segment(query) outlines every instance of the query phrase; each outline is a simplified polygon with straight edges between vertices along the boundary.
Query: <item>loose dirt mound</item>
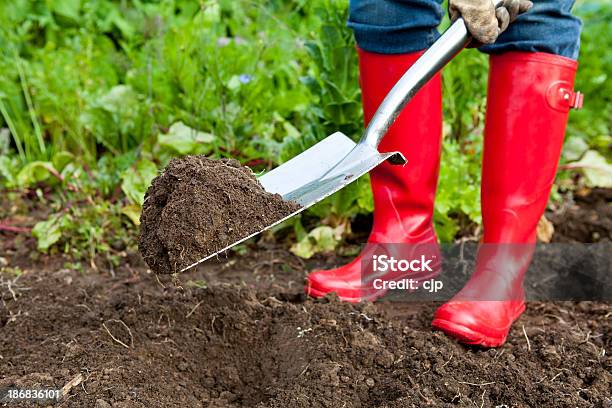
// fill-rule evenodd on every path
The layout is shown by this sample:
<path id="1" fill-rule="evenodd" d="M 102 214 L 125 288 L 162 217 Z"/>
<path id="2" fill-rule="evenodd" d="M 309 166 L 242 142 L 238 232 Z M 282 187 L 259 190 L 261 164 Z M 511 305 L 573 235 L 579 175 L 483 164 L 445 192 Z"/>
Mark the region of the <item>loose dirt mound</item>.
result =
<path id="1" fill-rule="evenodd" d="M 144 259 L 155 273 L 174 273 L 213 253 L 274 223 L 300 208 L 298 204 L 285 201 L 278 195 L 267 193 L 249 168 L 241 166 L 238 161 L 229 159 L 214 160 L 201 156 L 188 156 L 172 160 L 162 174 L 154 179 L 146 194 L 141 219 L 141 233 L 139 241 L 139 249 Z"/>

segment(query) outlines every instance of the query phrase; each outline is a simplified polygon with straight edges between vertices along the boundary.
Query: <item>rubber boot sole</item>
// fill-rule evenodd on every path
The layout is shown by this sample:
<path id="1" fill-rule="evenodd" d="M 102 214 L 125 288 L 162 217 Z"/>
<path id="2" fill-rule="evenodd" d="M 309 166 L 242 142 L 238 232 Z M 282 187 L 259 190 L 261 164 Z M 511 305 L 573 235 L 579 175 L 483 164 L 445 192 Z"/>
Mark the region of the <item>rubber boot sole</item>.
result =
<path id="1" fill-rule="evenodd" d="M 499 331 L 499 335 L 488 335 L 461 324 L 443 319 L 433 319 L 432 324 L 433 328 L 440 330 L 449 336 L 454 338 L 462 343 L 470 345 L 476 345 L 489 348 L 501 346 L 505 342 L 509 332 L 509 328 L 520 316 L 526 309 L 526 305 L 523 303 L 513 316 L 510 324 L 507 329 L 490 329 L 491 332 Z"/>

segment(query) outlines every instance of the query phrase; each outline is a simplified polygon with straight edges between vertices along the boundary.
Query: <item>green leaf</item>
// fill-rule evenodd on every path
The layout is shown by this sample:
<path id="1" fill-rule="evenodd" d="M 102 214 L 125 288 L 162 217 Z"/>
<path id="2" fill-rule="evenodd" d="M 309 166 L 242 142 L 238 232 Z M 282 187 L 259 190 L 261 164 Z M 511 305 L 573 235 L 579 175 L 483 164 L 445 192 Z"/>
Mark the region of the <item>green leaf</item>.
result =
<path id="1" fill-rule="evenodd" d="M 328 226 L 320 226 L 315 228 L 291 247 L 289 251 L 300 257 L 307 259 L 320 252 L 327 252 L 335 250 L 341 241 L 346 227 L 343 224 L 335 228 Z"/>
<path id="2" fill-rule="evenodd" d="M 16 185 L 16 176 L 15 176 L 17 165 L 17 161 L 14 157 L 10 158 L 7 156 L 0 156 L 0 177 L 5 179 L 4 184 L 8 187 L 12 187 Z"/>
<path id="3" fill-rule="evenodd" d="M 140 206 L 142 206 L 144 201 L 144 196 L 146 191 L 150 185 L 152 180 L 157 176 L 157 166 L 149 160 L 143 159 L 137 163 L 135 168 L 129 169 L 123 173 L 121 188 L 131 202 Z"/>
<path id="4" fill-rule="evenodd" d="M 590 148 L 583 138 L 575 137 L 571 137 L 564 143 L 563 150 L 563 155 L 565 160 L 570 161 L 574 161 L 579 160 L 582 155 Z"/>
<path id="5" fill-rule="evenodd" d="M 52 175 L 59 174 L 51 162 L 38 161 L 34 161 L 23 167 L 17 176 L 17 184 L 22 187 L 27 187 L 46 180 Z"/>
<path id="6" fill-rule="evenodd" d="M 125 215 L 131 220 L 134 225 L 139 226 L 140 222 L 141 206 L 140 206 L 136 204 L 129 204 L 121 208 L 121 213 Z"/>
<path id="7" fill-rule="evenodd" d="M 159 135 L 158 139 L 158 143 L 162 146 L 183 155 L 190 154 L 207 154 L 212 150 L 214 141 L 217 140 L 215 136 L 209 133 L 201 132 L 187 126 L 182 122 L 176 122 L 169 128 L 168 133 Z"/>
<path id="8" fill-rule="evenodd" d="M 242 84 L 240 80 L 238 75 L 235 75 L 231 77 L 227 84 L 228 89 L 234 91 L 239 88 L 240 88 Z"/>
<path id="9" fill-rule="evenodd" d="M 11 139 L 11 135 L 9 129 L 5 128 L 0 128 L 0 155 L 4 156 L 8 155 L 10 146 Z"/>
<path id="10" fill-rule="evenodd" d="M 107 93 L 100 97 L 97 102 L 100 107 L 111 113 L 118 113 L 130 108 L 137 103 L 137 96 L 135 91 L 128 85 L 116 85 L 110 89 Z"/>
<path id="11" fill-rule="evenodd" d="M 123 18 L 121 14 L 117 11 L 115 9 L 109 17 L 109 21 L 120 31 L 123 36 L 129 39 L 134 36 L 135 30 L 129 22 Z"/>
<path id="12" fill-rule="evenodd" d="M 65 167 L 75 159 L 73 154 L 69 152 L 65 151 L 61 151 L 54 154 L 52 159 L 52 163 L 54 168 L 61 172 Z"/>
<path id="13" fill-rule="evenodd" d="M 38 222 L 34 227 L 32 231 L 33 236 L 37 239 L 37 248 L 41 251 L 46 251 L 62 237 L 62 227 L 66 224 L 66 220 L 63 214 L 54 214 L 45 221 Z"/>
<path id="14" fill-rule="evenodd" d="M 435 211 L 434 213 L 435 229 L 437 234 L 440 241 L 446 243 L 454 241 L 455 236 L 459 230 L 459 228 L 455 220 L 449 217 L 448 214 Z"/>
<path id="15" fill-rule="evenodd" d="M 203 8 L 202 15 L 202 21 L 207 24 L 218 23 L 221 18 L 221 10 L 218 1 L 214 0 L 210 0 L 203 3 L 202 8 Z"/>
<path id="16" fill-rule="evenodd" d="M 581 169 L 587 181 L 588 187 L 593 187 L 612 188 L 612 165 L 607 162 L 605 158 L 596 151 L 592 150 L 589 150 L 580 161 L 571 164 L 569 168 Z"/>
<path id="17" fill-rule="evenodd" d="M 50 2 L 51 4 L 51 8 L 54 12 L 63 17 L 72 20 L 72 22 L 77 22 L 79 19 L 79 13 L 81 5 L 81 0 L 54 0 Z"/>

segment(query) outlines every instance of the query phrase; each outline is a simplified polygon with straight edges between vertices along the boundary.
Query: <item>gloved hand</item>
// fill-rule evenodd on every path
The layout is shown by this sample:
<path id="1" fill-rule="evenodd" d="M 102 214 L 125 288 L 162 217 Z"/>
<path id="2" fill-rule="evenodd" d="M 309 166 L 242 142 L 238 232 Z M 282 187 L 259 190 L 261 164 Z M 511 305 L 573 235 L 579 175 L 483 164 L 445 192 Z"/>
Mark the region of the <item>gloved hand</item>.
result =
<path id="1" fill-rule="evenodd" d="M 476 41 L 482 44 L 490 44 L 495 42 L 497 38 L 508 26 L 512 22 L 521 14 L 530 9 L 534 4 L 528 0 L 504 0 L 503 4 L 495 10 L 492 0 L 449 0 L 449 13 L 453 21 L 460 17 L 464 19 L 468 30 Z"/>

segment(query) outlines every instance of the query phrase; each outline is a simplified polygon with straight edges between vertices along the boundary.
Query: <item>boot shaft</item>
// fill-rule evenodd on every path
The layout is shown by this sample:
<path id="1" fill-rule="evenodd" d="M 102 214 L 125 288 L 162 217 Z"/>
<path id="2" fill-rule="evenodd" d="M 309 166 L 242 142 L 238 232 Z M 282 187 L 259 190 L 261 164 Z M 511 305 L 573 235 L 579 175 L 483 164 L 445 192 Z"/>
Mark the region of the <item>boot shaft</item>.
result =
<path id="1" fill-rule="evenodd" d="M 379 147 L 380 151 L 400 150 L 409 162 L 404 166 L 394 166 L 384 162 L 370 173 L 374 199 L 374 225 L 369 242 L 403 242 L 408 238 L 416 242 L 433 238 L 432 217 L 439 170 L 442 129 L 442 112 L 441 79 L 439 73 L 420 90 L 405 108 L 383 139 Z M 388 55 L 372 53 L 359 49 L 360 84 L 362 89 L 362 99 L 366 126 L 387 94 L 406 71 L 423 53 Z"/>
<path id="2" fill-rule="evenodd" d="M 578 62 L 570 59 L 550 54 L 539 53 L 511 52 L 491 57 L 489 78 L 481 190 L 484 232 L 484 242 L 535 242 L 536 226 L 545 209 L 558 165 L 570 108 L 581 104 L 581 95 L 572 91 Z"/>

